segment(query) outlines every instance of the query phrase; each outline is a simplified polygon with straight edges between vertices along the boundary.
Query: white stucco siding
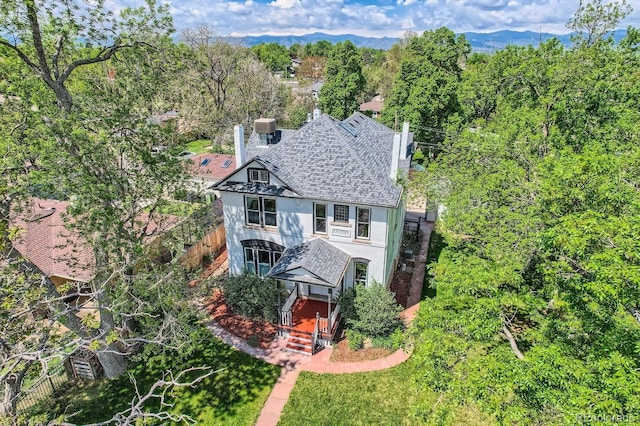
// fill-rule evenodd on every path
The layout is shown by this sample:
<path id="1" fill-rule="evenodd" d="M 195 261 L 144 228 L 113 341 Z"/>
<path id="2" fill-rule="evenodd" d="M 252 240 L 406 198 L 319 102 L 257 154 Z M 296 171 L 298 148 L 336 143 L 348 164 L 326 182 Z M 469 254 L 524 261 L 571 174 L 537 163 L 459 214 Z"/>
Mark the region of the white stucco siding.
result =
<path id="1" fill-rule="evenodd" d="M 224 179 L 229 181 L 238 182 L 243 182 L 245 183 L 249 181 L 248 174 L 248 169 L 264 169 L 260 164 L 255 161 L 251 161 L 246 164 L 246 166 Z M 269 184 L 282 187 L 286 186 L 284 183 L 271 173 L 269 173 Z"/>
<path id="2" fill-rule="evenodd" d="M 327 233 L 323 235 L 314 235 L 314 200 L 276 197 L 277 227 L 260 227 L 246 224 L 245 205 L 245 195 L 238 193 L 222 192 L 230 274 L 240 274 L 244 269 L 244 254 L 242 241 L 250 239 L 266 240 L 288 248 L 318 237 L 325 238 L 333 244 L 346 252 L 353 258 L 365 259 L 369 261 L 368 284 L 374 279 L 386 285 L 387 256 L 386 252 L 387 238 L 387 208 L 360 206 L 370 208 L 370 239 L 356 239 L 356 205 L 349 205 L 349 224 L 334 224 L 334 206 L 332 202 L 316 201 L 327 205 Z M 353 264 L 350 264 L 344 281 L 349 285 L 353 282 Z M 336 236 L 333 229 L 348 230 L 348 237 Z"/>

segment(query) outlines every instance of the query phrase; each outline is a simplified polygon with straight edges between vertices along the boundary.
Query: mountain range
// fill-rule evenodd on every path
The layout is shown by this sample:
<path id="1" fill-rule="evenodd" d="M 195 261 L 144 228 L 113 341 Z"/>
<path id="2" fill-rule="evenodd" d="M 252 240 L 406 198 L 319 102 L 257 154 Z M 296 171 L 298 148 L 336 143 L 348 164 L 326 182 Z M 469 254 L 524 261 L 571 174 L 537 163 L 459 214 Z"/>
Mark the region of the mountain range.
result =
<path id="1" fill-rule="evenodd" d="M 358 47 L 367 47 L 386 50 L 399 41 L 399 38 L 383 37 L 379 38 L 373 37 L 365 37 L 351 34 L 333 35 L 318 32 L 302 35 L 271 35 L 247 36 L 241 37 L 245 45 L 250 46 L 274 42 L 287 47 L 297 43 L 301 44 L 314 43 L 323 40 L 329 41 L 333 44 L 348 40 Z M 537 45 L 542 41 L 557 37 L 563 45 L 567 46 L 571 45 L 571 34 L 560 35 L 548 33 L 526 31 L 522 32 L 516 31 L 504 30 L 488 33 L 467 32 L 463 33 L 471 45 L 472 49 L 479 52 L 489 52 L 502 49 L 508 45 Z M 617 42 L 626 35 L 626 30 L 616 30 L 613 37 Z"/>

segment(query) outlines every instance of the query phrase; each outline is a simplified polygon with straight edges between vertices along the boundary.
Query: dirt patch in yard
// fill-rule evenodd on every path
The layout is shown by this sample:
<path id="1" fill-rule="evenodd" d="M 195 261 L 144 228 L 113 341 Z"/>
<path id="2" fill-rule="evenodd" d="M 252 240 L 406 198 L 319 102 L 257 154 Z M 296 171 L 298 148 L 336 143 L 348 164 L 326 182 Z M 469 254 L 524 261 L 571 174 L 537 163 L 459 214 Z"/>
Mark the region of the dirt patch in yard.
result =
<path id="1" fill-rule="evenodd" d="M 371 347 L 354 351 L 349 348 L 348 339 L 344 338 L 334 345 L 330 360 L 332 362 L 357 362 L 373 360 L 385 357 L 393 352 L 390 349 Z"/>
<path id="2" fill-rule="evenodd" d="M 407 309 L 407 302 L 411 289 L 412 273 L 408 272 L 403 272 L 399 270 L 395 272 L 391 285 L 391 290 L 395 295 L 396 300 L 403 308 Z"/>
<path id="3" fill-rule="evenodd" d="M 226 304 L 223 294 L 220 290 L 214 290 L 213 294 L 207 301 L 205 306 L 212 319 L 229 332 L 243 339 L 250 344 L 254 344 L 264 349 L 268 348 L 275 337 L 277 333 L 277 329 L 273 324 L 263 321 L 250 319 L 233 314 L 231 310 Z"/>

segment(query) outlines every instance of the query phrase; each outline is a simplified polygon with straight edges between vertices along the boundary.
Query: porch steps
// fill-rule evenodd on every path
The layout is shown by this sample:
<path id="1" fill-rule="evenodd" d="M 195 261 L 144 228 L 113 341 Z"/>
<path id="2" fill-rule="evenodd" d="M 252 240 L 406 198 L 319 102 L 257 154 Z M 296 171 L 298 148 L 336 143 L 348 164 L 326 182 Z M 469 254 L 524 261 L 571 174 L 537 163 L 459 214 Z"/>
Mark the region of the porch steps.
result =
<path id="1" fill-rule="evenodd" d="M 311 355 L 313 354 L 312 341 L 311 337 L 308 333 L 292 330 L 288 336 L 286 344 L 285 349 L 292 352 L 303 353 L 301 354 Z"/>

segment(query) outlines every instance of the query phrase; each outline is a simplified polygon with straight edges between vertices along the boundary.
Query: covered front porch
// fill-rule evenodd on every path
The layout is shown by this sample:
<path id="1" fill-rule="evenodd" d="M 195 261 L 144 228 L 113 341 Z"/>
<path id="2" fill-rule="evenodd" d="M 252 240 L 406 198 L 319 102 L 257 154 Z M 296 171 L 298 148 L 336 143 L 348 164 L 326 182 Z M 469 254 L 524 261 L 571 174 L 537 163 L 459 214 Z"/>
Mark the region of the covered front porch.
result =
<path id="1" fill-rule="evenodd" d="M 329 295 L 323 300 L 316 295 L 308 296 L 302 295 L 300 288 L 303 284 L 297 284 L 289 294 L 289 296 L 280 309 L 280 321 L 279 328 L 281 336 L 286 336 L 292 333 L 308 335 L 315 338 L 317 344 L 323 346 L 331 344 L 337 330 L 340 320 L 340 309 L 335 299 Z"/>
<path id="2" fill-rule="evenodd" d="M 280 305 L 279 335 L 288 338 L 292 346 L 286 345 L 289 349 L 313 354 L 318 346 L 331 346 L 340 321 L 340 310 L 337 304 L 337 296 L 343 289 L 344 276 L 350 261 L 350 255 L 319 238 L 287 250 L 268 275 L 282 282 L 289 291 L 287 298 Z"/>

